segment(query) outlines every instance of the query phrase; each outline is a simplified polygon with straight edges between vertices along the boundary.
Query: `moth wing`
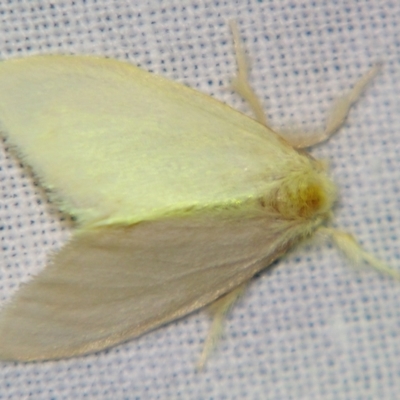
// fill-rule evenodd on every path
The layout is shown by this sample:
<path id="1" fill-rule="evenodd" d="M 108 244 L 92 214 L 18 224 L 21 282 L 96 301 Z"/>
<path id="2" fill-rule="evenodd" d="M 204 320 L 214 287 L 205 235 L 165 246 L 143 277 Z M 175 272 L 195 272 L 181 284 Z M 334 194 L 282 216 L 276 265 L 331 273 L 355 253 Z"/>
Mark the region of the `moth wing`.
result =
<path id="1" fill-rule="evenodd" d="M 63 209 L 84 224 L 106 220 L 109 224 L 133 223 L 158 217 L 160 209 L 172 210 L 179 204 L 188 207 L 199 204 L 229 204 L 233 200 L 259 196 L 269 190 L 271 177 L 285 168 L 288 158 L 293 163 L 301 161 L 297 153 L 272 131 L 224 104 L 182 85 L 154 75 L 128 64 L 114 60 L 83 56 L 35 56 L 0 62 L 0 130 L 21 160 L 30 165 L 44 187 L 50 190 L 50 195 Z"/>
<path id="2" fill-rule="evenodd" d="M 81 231 L 55 256 L 48 267 L 18 292 L 15 298 L 8 304 L 0 315 L 0 359 L 27 361 L 63 358 L 97 351 L 127 340 L 191 312 L 211 302 L 253 276 L 258 271 L 277 258 L 288 245 L 280 243 L 282 235 L 266 234 L 266 220 L 261 218 L 229 220 L 200 218 L 179 218 L 140 223 L 133 226 Z"/>

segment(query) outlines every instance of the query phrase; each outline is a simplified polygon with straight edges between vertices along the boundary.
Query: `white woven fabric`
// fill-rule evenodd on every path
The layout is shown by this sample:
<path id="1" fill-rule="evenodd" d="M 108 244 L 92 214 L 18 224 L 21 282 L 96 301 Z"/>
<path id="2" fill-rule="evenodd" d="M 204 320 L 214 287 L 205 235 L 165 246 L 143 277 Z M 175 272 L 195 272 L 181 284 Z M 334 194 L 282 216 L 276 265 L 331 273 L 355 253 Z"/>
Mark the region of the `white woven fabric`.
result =
<path id="1" fill-rule="evenodd" d="M 332 173 L 340 189 L 341 200 L 336 209 L 336 224 L 355 234 L 366 249 L 400 270 L 400 4 L 397 0 L 325 0 L 193 1 L 171 0 L 148 1 L 132 0 L 42 1 L 10 0 L 0 2 L 0 59 L 47 53 L 97 54 L 123 59 L 206 92 L 246 112 L 248 107 L 229 89 L 229 80 L 236 69 L 228 20 L 236 18 L 253 65 L 252 84 L 265 104 L 273 126 L 309 129 L 320 126 L 333 97 L 349 87 L 374 63 L 383 62 L 384 68 L 352 111 L 344 129 L 327 143 L 313 150 L 314 155 L 330 160 Z M 262 399 L 286 400 L 293 399 L 398 399 L 400 394 L 400 284 L 369 270 L 355 271 L 330 244 L 311 242 L 291 252 L 272 272 L 261 274 L 250 286 L 246 294 L 232 311 L 227 321 L 225 336 L 202 373 L 196 372 L 195 367 L 209 324 L 206 313 L 200 312 L 105 352 L 74 359 L 32 364 L 0 363 L 0 399 Z M 0 151 L 0 294 L 2 302 L 9 299 L 23 283 L 43 268 L 50 251 L 60 247 L 68 235 L 70 225 L 46 201 L 46 197 L 35 184 L 29 172 L 2 145 Z"/>

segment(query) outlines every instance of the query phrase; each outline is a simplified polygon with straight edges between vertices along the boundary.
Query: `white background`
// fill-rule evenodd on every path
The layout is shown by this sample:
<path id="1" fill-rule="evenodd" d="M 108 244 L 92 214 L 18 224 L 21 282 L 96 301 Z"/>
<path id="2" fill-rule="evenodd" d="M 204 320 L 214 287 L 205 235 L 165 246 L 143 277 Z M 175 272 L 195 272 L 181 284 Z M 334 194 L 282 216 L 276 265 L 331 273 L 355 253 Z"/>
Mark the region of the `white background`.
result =
<path id="1" fill-rule="evenodd" d="M 400 2 L 393 0 L 314 1 L 308 0 L 222 1 L 113 1 L 109 0 L 39 1 L 0 1 L 0 59 L 48 53 L 97 54 L 121 59 L 189 85 L 247 112 L 249 108 L 230 90 L 229 81 L 235 70 L 232 43 L 227 21 L 236 19 L 253 66 L 252 84 L 263 101 L 273 126 L 309 130 L 321 126 L 332 99 L 348 88 L 374 63 L 382 61 L 384 68 L 352 111 L 344 129 L 327 143 L 313 150 L 313 155 L 329 160 L 332 174 L 340 189 L 340 201 L 335 210 L 335 224 L 355 234 L 366 249 L 400 271 L 400 131 Z M 54 362 L 24 364 L 0 362 L 0 399 L 282 399 L 398 399 L 400 391 L 400 284 L 367 269 L 359 271 L 352 268 L 329 243 L 311 241 L 288 254 L 272 271 L 261 273 L 228 317 L 224 338 L 208 363 L 205 371 L 199 373 L 194 370 L 209 324 L 207 313 L 199 312 L 120 346 L 89 356 Z M 50 206 L 30 174 L 2 145 L 0 149 L 0 300 L 6 301 L 32 276 L 44 267 L 48 253 L 60 247 L 69 235 L 71 223 Z"/>

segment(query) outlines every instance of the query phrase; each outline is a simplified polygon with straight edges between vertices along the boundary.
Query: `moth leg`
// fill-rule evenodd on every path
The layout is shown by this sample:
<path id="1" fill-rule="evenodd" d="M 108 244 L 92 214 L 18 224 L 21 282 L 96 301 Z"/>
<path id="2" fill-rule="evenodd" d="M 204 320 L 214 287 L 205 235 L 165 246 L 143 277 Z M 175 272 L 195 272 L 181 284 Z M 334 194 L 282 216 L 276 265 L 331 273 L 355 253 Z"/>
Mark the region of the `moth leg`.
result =
<path id="1" fill-rule="evenodd" d="M 367 86 L 379 71 L 381 66 L 377 64 L 364 74 L 347 94 L 338 98 L 334 103 L 331 110 L 326 119 L 324 130 L 306 134 L 297 132 L 276 132 L 281 136 L 295 148 L 306 148 L 325 141 L 337 131 L 345 122 L 351 108 L 361 95 Z M 235 91 L 248 102 L 254 113 L 257 121 L 273 130 L 269 125 L 261 103 L 249 83 L 248 77 L 249 73 L 249 64 L 241 42 L 239 32 L 235 21 L 230 21 L 230 28 L 232 33 L 238 70 L 236 75 L 232 81 L 232 85 Z"/>
<path id="2" fill-rule="evenodd" d="M 213 319 L 199 360 L 197 364 L 197 369 L 202 370 L 210 354 L 213 350 L 222 335 L 225 316 L 233 305 L 243 293 L 248 284 L 244 283 L 225 295 L 213 302 L 208 308 L 209 311 Z"/>
<path id="3" fill-rule="evenodd" d="M 237 74 L 232 80 L 231 84 L 235 91 L 249 104 L 255 115 L 257 121 L 266 126 L 268 126 L 267 119 L 261 103 L 259 99 L 250 85 L 248 80 L 249 70 L 249 64 L 241 42 L 239 32 L 235 21 L 230 21 L 230 28 L 232 33 L 237 66 Z"/>
<path id="4" fill-rule="evenodd" d="M 379 272 L 383 274 L 388 275 L 397 280 L 400 280 L 400 272 L 389 267 L 382 261 L 376 258 L 364 250 L 360 246 L 351 234 L 331 228 L 322 227 L 318 230 L 324 235 L 331 237 L 337 246 L 354 265 L 359 265 L 367 263 Z"/>
<path id="5" fill-rule="evenodd" d="M 360 78 L 348 93 L 340 97 L 334 102 L 330 112 L 326 118 L 325 127 L 323 131 L 305 134 L 300 134 L 296 132 L 280 133 L 294 148 L 307 148 L 327 140 L 331 136 L 344 124 L 351 108 L 361 95 L 367 86 L 380 70 L 380 65 L 375 65 Z"/>

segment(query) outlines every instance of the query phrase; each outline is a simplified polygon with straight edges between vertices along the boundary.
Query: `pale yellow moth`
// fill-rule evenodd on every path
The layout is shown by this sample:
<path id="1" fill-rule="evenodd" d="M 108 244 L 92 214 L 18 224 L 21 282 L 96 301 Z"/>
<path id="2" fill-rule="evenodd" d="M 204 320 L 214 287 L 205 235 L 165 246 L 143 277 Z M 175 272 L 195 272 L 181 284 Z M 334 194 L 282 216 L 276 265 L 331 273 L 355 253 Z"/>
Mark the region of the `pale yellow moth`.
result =
<path id="1" fill-rule="evenodd" d="M 0 359 L 25 361 L 56 359 L 89 353 L 113 346 L 212 303 L 214 322 L 201 359 L 202 366 L 218 334 L 224 314 L 246 284 L 254 275 L 286 252 L 288 248 L 317 231 L 332 237 L 342 250 L 356 262 L 366 261 L 386 272 L 386 267 L 360 249 L 350 236 L 322 225 L 329 219 L 337 190 L 327 175 L 324 164 L 300 149 L 325 140 L 342 125 L 350 107 L 376 72 L 376 66 L 360 79 L 351 92 L 336 103 L 324 131 L 318 134 L 285 138 L 269 128 L 260 104 L 247 83 L 247 68 L 237 34 L 233 28 L 239 71 L 234 86 L 254 109 L 258 122 L 203 94 L 120 61 L 90 56 L 37 56 L 0 62 L 0 130 L 10 146 L 25 163 L 31 167 L 60 209 L 76 218 L 77 228 L 71 240 L 51 260 L 48 266 L 21 289 L 0 312 Z"/>

